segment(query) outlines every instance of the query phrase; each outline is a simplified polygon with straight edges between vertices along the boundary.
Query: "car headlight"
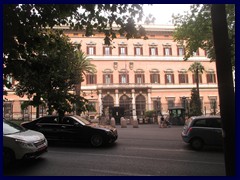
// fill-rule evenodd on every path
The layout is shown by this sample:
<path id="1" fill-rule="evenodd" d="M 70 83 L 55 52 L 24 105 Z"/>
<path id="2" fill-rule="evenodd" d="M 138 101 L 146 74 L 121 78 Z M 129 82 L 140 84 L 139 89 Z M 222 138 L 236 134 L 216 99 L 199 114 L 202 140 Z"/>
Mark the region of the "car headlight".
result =
<path id="1" fill-rule="evenodd" d="M 112 135 L 113 134 L 111 130 L 106 130 L 107 135 Z"/>
<path id="2" fill-rule="evenodd" d="M 21 146 L 26 148 L 30 148 L 29 147 L 31 148 L 35 146 L 33 145 L 35 144 L 27 142 L 23 140 L 18 139 L 14 140 Z"/>

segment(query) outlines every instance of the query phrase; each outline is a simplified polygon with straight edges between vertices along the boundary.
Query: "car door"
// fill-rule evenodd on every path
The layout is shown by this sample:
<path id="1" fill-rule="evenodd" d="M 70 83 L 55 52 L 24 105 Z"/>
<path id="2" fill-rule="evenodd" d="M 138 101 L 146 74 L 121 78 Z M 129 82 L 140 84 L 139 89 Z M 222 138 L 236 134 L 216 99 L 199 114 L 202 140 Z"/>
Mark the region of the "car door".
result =
<path id="1" fill-rule="evenodd" d="M 61 125 L 60 136 L 63 141 L 72 142 L 83 142 L 87 141 L 87 139 L 85 133 L 86 127 L 85 127 L 74 119 L 70 117 L 64 117 L 61 122 Z"/>
<path id="2" fill-rule="evenodd" d="M 56 116 L 48 116 L 46 117 L 42 117 L 36 124 L 36 130 L 44 134 L 48 141 L 49 140 L 57 140 L 61 139 L 59 137 L 59 128 L 60 130 L 59 122 L 59 118 Z"/>
<path id="3" fill-rule="evenodd" d="M 209 118 L 211 119 L 207 119 L 207 124 L 209 128 L 209 130 L 208 135 L 209 133 L 208 143 L 211 145 L 222 145 L 223 143 L 222 132 L 221 123 L 221 119 L 219 118 Z"/>

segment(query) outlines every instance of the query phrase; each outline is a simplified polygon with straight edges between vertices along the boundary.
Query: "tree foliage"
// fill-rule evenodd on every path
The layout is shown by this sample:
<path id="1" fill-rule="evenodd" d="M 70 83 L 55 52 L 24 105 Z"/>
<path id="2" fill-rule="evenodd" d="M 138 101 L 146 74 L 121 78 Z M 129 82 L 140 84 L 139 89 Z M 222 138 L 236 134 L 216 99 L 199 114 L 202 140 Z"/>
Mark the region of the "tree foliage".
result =
<path id="1" fill-rule="evenodd" d="M 201 106 L 201 101 L 199 97 L 199 94 L 198 94 L 196 89 L 194 87 L 191 92 L 191 98 L 190 103 L 189 116 L 197 116 L 202 115 Z"/>
<path id="2" fill-rule="evenodd" d="M 192 56 L 194 52 L 196 52 L 198 48 L 202 48 L 202 49 L 206 50 L 207 54 L 210 59 L 214 61 L 216 59 L 214 49 L 213 43 L 212 26 L 210 9 L 212 8 L 210 4 L 199 5 L 201 4 L 195 4 L 190 7 L 190 12 L 183 15 L 178 14 L 177 16 L 173 16 L 176 28 L 174 35 L 174 40 L 180 44 L 185 45 L 185 60 Z M 235 5 L 233 4 L 226 5 L 227 13 L 228 28 L 229 34 L 231 52 L 232 64 L 233 68 L 235 65 Z"/>
<path id="3" fill-rule="evenodd" d="M 42 99 L 48 104 L 50 113 L 54 108 L 61 113 L 66 111 L 71 112 L 73 107 L 72 104 L 76 104 L 78 113 L 85 109 L 84 102 L 84 98 L 69 93 L 69 90 L 74 89 L 75 85 L 83 81 L 83 73 L 93 71 L 94 67 L 93 68 L 82 52 L 74 53 L 74 47 L 68 41 L 61 31 L 52 28 L 56 26 L 67 26 L 73 29 L 85 30 L 85 36 L 92 35 L 96 31 L 105 33 L 106 37 L 104 38 L 105 44 L 110 45 L 112 40 L 116 37 L 116 30 L 113 26 L 119 27 L 118 33 L 125 35 L 126 38 L 145 37 L 145 30 L 140 26 L 136 26 L 134 18 L 141 20 L 143 15 L 142 5 L 134 4 L 41 4 L 4 4 L 3 37 L 4 37 L 3 50 L 4 61 L 3 65 L 4 69 L 4 85 L 9 88 L 11 85 L 5 78 L 10 75 L 19 82 L 15 89 L 18 96 L 28 95 L 28 97 L 33 97 L 32 103 L 37 106 L 41 103 Z"/>
<path id="4" fill-rule="evenodd" d="M 196 89 L 199 97 L 200 97 L 199 90 L 199 73 L 203 73 L 204 69 L 204 68 L 200 62 L 195 62 L 192 64 L 191 65 L 188 70 L 195 74 Z"/>

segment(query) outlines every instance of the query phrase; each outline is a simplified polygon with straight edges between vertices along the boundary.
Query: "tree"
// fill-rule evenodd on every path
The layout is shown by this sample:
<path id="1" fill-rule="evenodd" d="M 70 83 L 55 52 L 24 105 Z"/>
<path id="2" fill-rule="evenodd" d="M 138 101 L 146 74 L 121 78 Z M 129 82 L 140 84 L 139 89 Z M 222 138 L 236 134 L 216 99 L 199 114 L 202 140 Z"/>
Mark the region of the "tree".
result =
<path id="1" fill-rule="evenodd" d="M 196 52 L 198 48 L 202 48 L 207 52 L 207 56 L 213 61 L 217 60 L 216 59 L 214 48 L 212 28 L 211 13 L 211 5 L 209 4 L 199 5 L 201 4 L 195 4 L 190 7 L 190 12 L 183 15 L 178 14 L 177 16 L 173 16 L 176 28 L 174 34 L 174 40 L 185 46 L 185 57 L 184 55 L 185 60 L 192 56 L 194 52 Z M 227 4 L 226 7 L 227 15 L 228 29 L 230 42 L 231 54 L 232 65 L 234 69 L 235 63 L 235 4 Z"/>
<path id="2" fill-rule="evenodd" d="M 199 95 L 196 89 L 194 87 L 191 92 L 191 98 L 190 103 L 189 116 L 197 116 L 202 115 L 202 113 L 201 109 L 202 109 L 201 105 L 201 101 L 199 97 Z"/>
<path id="3" fill-rule="evenodd" d="M 11 69 L 7 65 L 13 61 L 27 59 L 29 54 L 31 54 L 34 50 L 38 33 L 43 29 L 50 28 L 57 26 L 67 25 L 71 28 L 85 30 L 85 35 L 88 36 L 93 34 L 95 30 L 99 32 L 104 32 L 106 36 L 104 40 L 106 44 L 110 45 L 112 40 L 116 37 L 116 31 L 113 26 L 119 27 L 118 33 L 125 35 L 126 38 L 142 37 L 143 35 L 146 39 L 144 29 L 140 26 L 136 26 L 134 19 L 135 18 L 140 21 L 142 19 L 143 15 L 142 5 L 136 4 L 60 4 L 4 4 L 3 32 L 4 42 L 3 46 L 4 62 L 4 77 L 11 73 Z"/>
<path id="4" fill-rule="evenodd" d="M 95 30 L 99 32 L 104 32 L 106 36 L 104 39 L 106 45 L 110 45 L 112 40 L 116 37 L 116 31 L 112 26 L 119 26 L 118 33 L 125 35 L 126 38 L 145 37 L 145 30 L 140 26 L 136 26 L 134 19 L 136 17 L 141 21 L 143 14 L 142 9 L 142 5 L 134 4 L 63 4 L 4 4 L 4 20 L 3 24 L 4 30 L 3 38 L 4 36 L 3 52 L 4 60 L 3 64 L 4 70 L 4 86 L 11 87 L 10 83 L 6 81 L 6 77 L 10 75 L 20 82 L 17 87 L 17 93 L 20 97 L 26 94 L 30 97 L 33 96 L 33 104 L 37 106 L 41 103 L 41 99 L 47 100 L 49 110 L 49 114 L 53 109 L 57 109 L 61 115 L 63 111 L 71 111 L 70 103 L 75 102 L 81 105 L 79 111 L 84 109 L 83 103 L 84 99 L 80 97 L 75 99 L 68 91 L 73 89 L 73 80 L 80 83 L 82 79 L 77 80 L 73 68 L 79 76 L 82 77 L 81 73 L 87 72 L 87 69 L 82 69 L 70 66 L 66 59 L 76 59 L 73 52 L 70 44 L 65 41 L 63 35 L 59 32 L 58 36 L 48 34 L 46 29 L 51 29 L 55 26 L 60 26 L 65 25 L 71 28 L 85 30 L 85 35 L 88 36 L 93 34 Z M 88 64 L 83 64 L 82 68 L 87 68 Z M 71 61 L 75 65 L 79 63 Z M 57 46 L 60 41 L 62 44 Z M 53 38 L 49 36 L 56 36 Z"/>
<path id="5" fill-rule="evenodd" d="M 76 87 L 76 94 L 79 95 L 80 95 L 81 83 L 82 82 L 84 81 L 84 77 L 82 77 L 88 73 L 92 73 L 92 74 L 96 72 L 96 66 L 90 62 L 92 60 L 86 56 L 85 53 L 80 50 L 78 50 L 76 51 L 77 57 L 77 63 L 76 68 L 78 68 L 78 69 L 81 73 L 80 79 L 78 80 L 81 80 L 75 83 L 77 83 L 75 89 Z"/>
<path id="6" fill-rule="evenodd" d="M 70 41 L 68 37 L 63 35 L 61 32 L 54 30 L 41 30 L 35 38 L 35 45 L 34 50 L 31 54 L 27 56 L 27 60 L 23 60 L 17 63 L 19 67 L 16 67 L 16 62 L 12 61 L 11 60 L 7 67 L 12 67 L 12 72 L 15 79 L 19 82 L 16 86 L 16 94 L 20 96 L 26 95 L 29 97 L 33 97 L 32 105 L 38 107 L 43 101 L 47 103 L 49 115 L 53 110 L 57 110 L 59 114 L 63 114 L 65 112 L 69 112 L 73 111 L 72 103 L 76 103 L 76 100 L 83 104 L 85 100 L 79 96 L 75 96 L 69 92 L 75 86 L 76 82 L 80 82 L 81 80 L 82 69 L 79 68 L 79 63 L 78 54 L 74 50 L 74 48 Z"/>
<path id="7" fill-rule="evenodd" d="M 200 98 L 199 83 L 199 72 L 202 73 L 203 73 L 204 68 L 201 64 L 200 62 L 194 62 L 189 68 L 189 72 L 190 70 L 193 74 L 194 72 L 196 84 L 196 88 L 199 99 Z"/>

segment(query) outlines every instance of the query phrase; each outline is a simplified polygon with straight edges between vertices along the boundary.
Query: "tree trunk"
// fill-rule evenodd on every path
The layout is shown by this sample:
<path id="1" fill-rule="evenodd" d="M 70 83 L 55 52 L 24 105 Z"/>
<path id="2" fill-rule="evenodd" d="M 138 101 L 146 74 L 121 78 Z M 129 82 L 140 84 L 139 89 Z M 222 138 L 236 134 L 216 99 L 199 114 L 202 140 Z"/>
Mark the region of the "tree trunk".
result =
<path id="1" fill-rule="evenodd" d="M 220 104 L 221 117 L 223 125 L 224 154 L 225 158 L 225 168 L 227 176 L 236 176 L 236 155 L 235 146 L 236 140 L 235 135 L 235 96 L 233 83 L 232 68 L 231 62 L 230 49 L 228 35 L 228 30 L 227 26 L 225 4 L 213 4 L 211 9 L 212 21 L 213 35 L 216 57 L 216 65 L 218 81 Z"/>

